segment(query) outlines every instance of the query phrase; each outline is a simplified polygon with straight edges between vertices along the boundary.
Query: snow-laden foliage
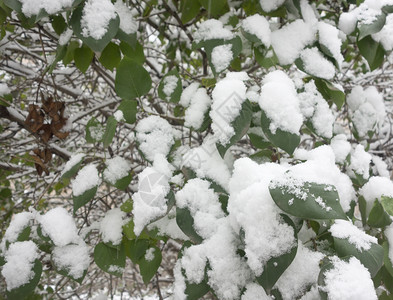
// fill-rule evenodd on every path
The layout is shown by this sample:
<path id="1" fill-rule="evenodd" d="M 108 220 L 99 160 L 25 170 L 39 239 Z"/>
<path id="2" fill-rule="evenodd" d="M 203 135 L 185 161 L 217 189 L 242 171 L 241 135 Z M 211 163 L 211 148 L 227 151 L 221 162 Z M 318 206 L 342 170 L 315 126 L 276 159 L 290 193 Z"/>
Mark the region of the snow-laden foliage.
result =
<path id="1" fill-rule="evenodd" d="M 393 0 L 340 1 L 278 0 L 166 0 L 154 1 L 126 0 L 0 0 L 0 213 L 3 219 L 0 247 L 1 291 L 0 298 L 21 299 L 25 297 L 66 298 L 121 298 L 187 299 L 214 298 L 227 300 L 246 299 L 391 299 L 393 292 L 393 258 L 392 101 Z"/>

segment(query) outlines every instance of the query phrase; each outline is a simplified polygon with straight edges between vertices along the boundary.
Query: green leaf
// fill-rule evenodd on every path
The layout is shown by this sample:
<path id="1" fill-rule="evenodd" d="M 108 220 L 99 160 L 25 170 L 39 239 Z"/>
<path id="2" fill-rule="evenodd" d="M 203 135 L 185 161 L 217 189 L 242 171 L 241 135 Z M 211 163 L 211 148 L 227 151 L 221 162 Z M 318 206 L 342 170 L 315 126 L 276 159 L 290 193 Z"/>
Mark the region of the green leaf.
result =
<path id="1" fill-rule="evenodd" d="M 241 139 L 247 132 L 249 128 L 251 121 L 252 115 L 252 111 L 250 102 L 247 100 L 243 102 L 242 107 L 240 113 L 232 123 L 231 125 L 233 126 L 235 133 L 231 138 L 229 142 L 224 146 L 220 144 L 217 144 L 217 149 L 221 156 L 223 158 L 226 152 L 229 148 L 230 147 Z M 234 97 L 236 97 L 236 95 L 234 92 Z M 237 101 L 239 100 L 234 100 Z"/>
<path id="2" fill-rule="evenodd" d="M 135 46 L 137 42 L 137 38 L 136 33 L 134 33 L 128 34 L 124 32 L 120 27 L 115 37 L 115 38 L 119 39 L 122 42 L 124 42 L 133 47 L 135 47 Z"/>
<path id="3" fill-rule="evenodd" d="M 134 264 L 137 264 L 145 254 L 150 244 L 149 240 L 145 239 L 134 239 L 130 241 L 126 241 L 125 246 L 126 255 L 131 259 Z"/>
<path id="4" fill-rule="evenodd" d="M 381 15 L 376 16 L 376 18 L 374 22 L 370 24 L 363 24 L 358 28 L 359 32 L 358 39 L 359 40 L 363 39 L 365 37 L 378 32 L 382 29 L 385 24 L 386 20 L 386 15 L 383 13 L 379 14 Z"/>
<path id="5" fill-rule="evenodd" d="M 389 215 L 393 216 L 393 198 L 391 197 L 385 196 L 381 196 L 381 203 L 384 209 Z"/>
<path id="6" fill-rule="evenodd" d="M 117 189 L 122 190 L 126 190 L 126 189 L 130 183 L 132 179 L 132 174 L 130 174 L 116 181 L 114 185 Z"/>
<path id="7" fill-rule="evenodd" d="M 176 221 L 181 230 L 193 241 L 198 244 L 202 243 L 203 239 L 197 234 L 193 226 L 194 222 L 194 220 L 190 212 L 187 208 L 181 208 L 177 207 L 176 210 Z"/>
<path id="8" fill-rule="evenodd" d="M 199 2 L 207 11 L 208 18 L 215 17 L 217 17 L 223 14 L 228 11 L 229 8 L 226 0 L 199 0 Z"/>
<path id="9" fill-rule="evenodd" d="M 129 199 L 125 201 L 125 202 L 121 204 L 120 208 L 123 212 L 130 213 L 131 213 L 131 212 L 133 208 L 133 202 L 132 198 L 129 198 Z"/>
<path id="10" fill-rule="evenodd" d="M 202 298 L 210 289 L 210 287 L 206 281 L 207 280 L 203 280 L 201 283 L 197 284 L 193 283 L 188 283 L 190 282 L 186 281 L 186 286 L 185 293 L 187 296 L 187 300 L 197 300 Z"/>
<path id="11" fill-rule="evenodd" d="M 385 227 L 391 224 L 392 222 L 390 215 L 386 213 L 383 207 L 379 201 L 377 200 L 376 199 L 368 217 L 367 224 L 372 227 L 381 228 Z"/>
<path id="12" fill-rule="evenodd" d="M 252 133 L 248 133 L 249 139 L 250 137 L 251 144 L 255 147 L 259 149 L 264 149 L 272 145 L 271 144 L 271 143 L 266 141 L 260 136 L 256 134 Z"/>
<path id="13" fill-rule="evenodd" d="M 105 35 L 101 39 L 97 40 L 91 37 L 84 37 L 82 34 L 82 28 L 81 24 L 82 14 L 83 7 L 77 7 L 74 11 L 71 17 L 70 23 L 72 27 L 74 34 L 91 48 L 94 52 L 101 52 L 111 40 L 115 37 L 117 33 L 119 28 L 120 20 L 116 13 L 116 17 L 110 20 Z"/>
<path id="14" fill-rule="evenodd" d="M 367 61 L 372 72 L 374 70 L 381 66 L 384 60 L 385 51 L 382 45 L 379 43 L 373 40 L 371 36 L 366 36 L 366 37 L 362 39 L 357 42 L 358 47 L 361 54 Z"/>
<path id="15" fill-rule="evenodd" d="M 155 250 L 152 253 L 154 256 L 152 260 L 147 260 L 145 254 L 139 261 L 139 266 L 143 281 L 144 281 L 145 285 L 147 285 L 156 273 L 158 269 L 160 266 L 162 260 L 162 256 L 161 252 L 159 248 L 155 246 L 151 247 L 147 250 L 148 252 L 151 248 Z"/>
<path id="16" fill-rule="evenodd" d="M 118 108 L 118 110 L 119 110 L 123 112 L 123 116 L 125 120 L 128 124 L 132 124 L 136 122 L 136 118 L 137 108 L 138 102 L 134 100 L 123 100 L 120 104 Z"/>
<path id="17" fill-rule="evenodd" d="M 184 24 L 190 21 L 195 18 L 198 14 L 200 10 L 201 5 L 200 5 L 199 1 L 193 0 L 183 0 L 181 3 L 181 20 L 183 24 Z"/>
<path id="18" fill-rule="evenodd" d="M 137 97 L 140 97 L 148 93 L 151 87 L 152 83 L 149 73 L 140 65 L 130 58 L 124 57 L 120 63 L 117 69 L 115 81 L 115 88 L 116 92 L 122 99 L 131 100 Z"/>
<path id="19" fill-rule="evenodd" d="M 345 93 L 337 88 L 327 80 L 319 78 L 314 78 L 314 81 L 316 86 L 318 90 L 321 94 L 328 102 L 331 107 L 332 103 L 336 104 L 336 105 L 339 111 L 345 102 Z"/>
<path id="20" fill-rule="evenodd" d="M 79 47 L 79 43 L 76 41 L 72 41 L 67 45 L 67 49 L 64 57 L 63 58 L 63 63 L 66 67 L 74 58 L 74 54 L 76 48 L 77 49 Z"/>
<path id="21" fill-rule="evenodd" d="M 105 148 L 109 146 L 112 142 L 113 138 L 115 135 L 117 124 L 117 120 L 112 116 L 110 116 L 107 121 L 107 125 L 103 136 L 103 145 Z"/>
<path id="22" fill-rule="evenodd" d="M 289 252 L 276 257 L 271 258 L 264 266 L 262 274 L 256 278 L 258 282 L 265 290 L 269 294 L 275 284 L 280 277 L 293 261 L 296 255 L 297 251 L 297 233 L 295 225 L 291 219 L 287 216 L 285 214 L 281 214 L 283 221 L 293 228 L 296 242 Z"/>
<path id="23" fill-rule="evenodd" d="M 65 21 L 64 17 L 60 14 L 59 14 L 51 17 L 52 21 L 52 26 L 56 33 L 56 34 L 60 35 L 65 31 L 67 27 L 67 23 Z"/>
<path id="24" fill-rule="evenodd" d="M 104 271 L 114 276 L 121 277 L 124 271 L 126 259 L 124 247 L 122 246 L 118 249 L 110 247 L 101 242 L 96 245 L 94 252 L 94 260 L 98 267 Z"/>
<path id="25" fill-rule="evenodd" d="M 104 129 L 102 125 L 96 118 L 92 117 L 88 122 L 86 126 L 86 134 L 85 138 L 87 143 L 93 143 L 102 141 L 102 140 L 104 133 Z"/>
<path id="26" fill-rule="evenodd" d="M 7 6 L 12 9 L 19 13 L 22 13 L 22 6 L 21 2 L 20 2 L 17 0 L 3 0 L 2 2 Z"/>
<path id="27" fill-rule="evenodd" d="M 331 185 L 320 184 L 311 182 L 307 182 L 297 185 L 292 182 L 292 179 L 288 179 L 288 185 L 284 182 L 276 182 L 272 181 L 269 186 L 270 193 L 275 203 L 285 212 L 291 215 L 305 219 L 321 220 L 330 219 L 347 219 L 346 215 L 342 209 L 339 200 L 339 196 L 335 187 Z"/>
<path id="28" fill-rule="evenodd" d="M 180 100 L 181 95 L 182 91 L 182 83 L 177 71 L 176 70 L 172 70 L 165 75 L 160 82 L 158 89 L 158 94 L 159 96 L 162 100 L 174 103 L 178 103 Z M 175 89 L 169 89 L 167 92 L 166 89 L 169 84 L 171 87 L 172 83 L 171 81 L 175 76 L 177 80 Z M 169 93 L 171 94 L 166 94 Z"/>
<path id="29" fill-rule="evenodd" d="M 85 73 L 88 68 L 93 60 L 94 54 L 87 45 L 83 44 L 81 48 L 75 49 L 74 55 L 74 59 L 76 67 L 83 73 Z"/>
<path id="30" fill-rule="evenodd" d="M 31 228 L 30 227 L 26 227 L 18 234 L 17 241 L 25 241 L 29 240 L 30 235 L 31 231 Z"/>
<path id="31" fill-rule="evenodd" d="M 144 63 L 145 59 L 144 53 L 143 51 L 143 47 L 140 43 L 136 42 L 134 47 L 133 47 L 128 44 L 124 42 L 121 42 L 120 45 L 121 52 L 126 56 L 131 59 L 133 59 L 133 60 L 141 65 Z"/>
<path id="32" fill-rule="evenodd" d="M 74 176 L 78 171 L 79 170 L 82 163 L 84 159 L 84 157 L 82 157 L 80 161 L 74 164 L 75 165 L 61 176 L 61 179 L 68 179 Z"/>
<path id="33" fill-rule="evenodd" d="M 92 199 L 93 199 L 97 191 L 97 187 L 94 187 L 86 191 L 82 194 L 78 196 L 73 196 L 73 201 L 74 213 L 81 207 L 85 205 L 87 203 Z"/>
<path id="34" fill-rule="evenodd" d="M 113 71 L 113 69 L 117 67 L 120 62 L 121 58 L 121 54 L 119 46 L 114 43 L 110 42 L 105 48 L 102 53 L 99 59 L 99 60 L 103 66 L 109 70 Z"/>
<path id="35" fill-rule="evenodd" d="M 266 50 L 261 47 L 255 47 L 254 50 L 254 55 L 256 60 L 260 66 L 267 69 L 278 64 L 279 62 L 277 57 L 272 47 Z"/>
<path id="36" fill-rule="evenodd" d="M 42 271 L 42 265 L 40 261 L 39 260 L 35 260 L 33 268 L 34 276 L 29 282 L 19 287 L 6 292 L 7 296 L 7 299 L 14 300 L 18 300 L 23 299 L 30 295 L 38 284 L 39 283 Z"/>
<path id="37" fill-rule="evenodd" d="M 357 258 L 369 271 L 373 278 L 377 273 L 381 267 L 383 263 L 384 252 L 383 247 L 375 243 L 371 243 L 370 249 L 361 251 L 358 250 L 355 245 L 351 244 L 347 239 L 340 239 L 333 236 L 334 242 L 334 247 L 338 256 L 340 257 L 353 256 Z"/>
<path id="38" fill-rule="evenodd" d="M 131 240 L 136 238 L 137 237 L 134 232 L 134 221 L 131 219 L 127 224 L 123 225 L 122 230 L 123 228 L 123 233 L 124 233 L 127 239 Z M 126 248 L 126 254 L 127 252 L 127 246 Z M 132 207 L 131 209 L 130 213 L 132 211 Z"/>
<path id="39" fill-rule="evenodd" d="M 271 132 L 269 127 L 271 122 L 268 118 L 263 110 L 261 112 L 261 126 L 264 133 L 271 143 L 287 152 L 288 154 L 292 155 L 296 148 L 300 142 L 300 136 L 277 128 L 276 133 Z"/>
<path id="40" fill-rule="evenodd" d="M 391 247 L 387 241 L 386 241 L 384 242 L 383 242 L 382 246 L 384 250 L 384 256 L 383 260 L 384 266 L 388 272 L 389 272 L 392 277 L 393 275 L 393 267 L 392 262 L 389 257 L 389 248 Z"/>

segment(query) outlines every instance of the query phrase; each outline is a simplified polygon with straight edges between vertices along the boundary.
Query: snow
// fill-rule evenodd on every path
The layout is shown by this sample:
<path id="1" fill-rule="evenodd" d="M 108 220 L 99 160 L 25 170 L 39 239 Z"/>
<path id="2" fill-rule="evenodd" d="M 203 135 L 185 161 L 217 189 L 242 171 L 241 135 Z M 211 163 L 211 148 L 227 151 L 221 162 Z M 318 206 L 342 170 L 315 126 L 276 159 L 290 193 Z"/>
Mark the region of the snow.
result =
<path id="1" fill-rule="evenodd" d="M 373 206 L 375 200 L 378 199 L 380 200 L 381 196 L 393 197 L 393 182 L 389 178 L 377 176 L 374 176 L 369 178 L 368 182 L 360 189 L 359 193 L 363 196 L 367 203 L 366 210 L 368 216 Z"/>
<path id="2" fill-rule="evenodd" d="M 346 136 L 343 134 L 339 134 L 335 136 L 331 139 L 330 147 L 331 146 L 335 155 L 335 161 L 338 163 L 343 164 L 351 150 L 351 145 L 347 140 Z"/>
<path id="3" fill-rule="evenodd" d="M 270 180 L 276 176 L 280 176 L 284 173 L 286 169 L 278 164 L 268 163 L 260 165 L 248 158 L 242 158 L 235 161 L 233 174 L 229 182 L 230 192 L 230 196 L 228 202 L 228 209 L 232 227 L 236 233 L 242 228 L 245 234 L 244 239 L 245 246 L 244 250 L 247 257 L 247 263 L 251 269 L 257 276 L 261 274 L 263 270 L 263 266 L 270 258 L 275 257 L 288 252 L 294 245 L 295 241 L 293 228 L 285 223 L 279 215 L 281 212 L 272 199 L 268 188 Z"/>
<path id="4" fill-rule="evenodd" d="M 308 2 L 308 0 L 301 0 L 300 3 L 300 8 L 302 17 L 305 22 L 310 24 L 315 25 L 318 21 L 316 14 L 316 12 L 315 7 L 311 6 Z"/>
<path id="5" fill-rule="evenodd" d="M 148 261 L 152 261 L 154 259 L 155 255 L 154 256 L 155 248 L 149 248 L 146 252 L 145 256 L 145 260 Z"/>
<path id="6" fill-rule="evenodd" d="M 17 239 L 19 235 L 25 228 L 29 226 L 30 222 L 34 217 L 34 214 L 30 212 L 20 212 L 22 213 L 14 214 L 12 219 L 4 235 L 4 240 L 9 242 L 11 243 L 16 242 Z"/>
<path id="7" fill-rule="evenodd" d="M 235 300 L 240 298 L 240 294 L 241 290 L 252 276 L 243 259 L 236 253 L 237 249 L 237 238 L 235 234 L 231 229 L 228 218 L 222 218 L 217 220 L 216 231 L 212 236 L 201 244 L 192 246 L 184 250 L 183 256 L 178 263 L 177 268 L 181 267 L 183 269 L 188 281 L 195 283 L 200 282 L 203 278 L 204 271 L 206 262 L 209 261 L 210 270 L 207 271 L 208 281 L 210 285 L 219 299 Z M 175 269 L 176 284 L 175 289 L 175 299 L 184 299 L 184 277 Z"/>
<path id="8" fill-rule="evenodd" d="M 347 96 L 347 104 L 348 102 L 350 116 L 360 137 L 367 136 L 368 132 L 372 131 L 382 125 L 384 121 L 386 116 L 386 111 L 383 96 L 378 91 L 375 87 L 371 86 L 363 90 L 362 86 L 355 86 Z"/>
<path id="9" fill-rule="evenodd" d="M 321 136 L 327 138 L 331 138 L 333 133 L 333 129 L 334 117 L 326 101 L 318 91 L 313 80 L 304 85 L 304 91 L 298 95 L 299 102 L 301 111 L 305 119 L 310 119 L 313 127 L 316 133 Z"/>
<path id="10" fill-rule="evenodd" d="M 191 127 L 195 129 L 199 129 L 203 123 L 205 115 L 211 105 L 212 100 L 207 93 L 207 90 L 204 88 L 198 88 L 199 84 L 198 83 L 195 87 L 194 82 L 184 90 L 182 94 L 182 99 L 186 99 L 188 100 L 183 100 L 182 105 L 186 107 L 185 116 L 185 121 L 184 126 Z M 193 92 L 188 96 L 187 94 L 191 91 Z M 188 103 L 184 105 L 184 103 Z"/>
<path id="11" fill-rule="evenodd" d="M 259 102 L 260 107 L 262 108 L 266 115 L 271 121 L 269 129 L 274 134 L 278 128 L 284 131 L 290 132 L 298 135 L 303 122 L 303 117 L 300 111 L 297 95 L 293 81 L 282 71 L 278 70 L 267 74 L 263 80 Z"/>
<path id="12" fill-rule="evenodd" d="M 59 45 L 63 46 L 67 44 L 70 40 L 73 34 L 73 31 L 69 28 L 68 28 L 60 35 L 59 40 Z"/>
<path id="13" fill-rule="evenodd" d="M 194 38 L 195 42 L 205 41 L 213 39 L 221 39 L 228 40 L 233 38 L 234 36 L 232 32 L 228 29 L 224 27 L 224 25 L 221 21 L 213 19 L 211 19 L 201 23 L 198 29 L 194 34 Z"/>
<path id="14" fill-rule="evenodd" d="M 74 196 L 78 196 L 91 189 L 98 186 L 101 182 L 96 166 L 92 164 L 88 164 L 79 171 L 76 177 L 72 182 L 72 186 L 73 194 Z"/>
<path id="15" fill-rule="evenodd" d="M 326 286 L 322 288 L 328 295 L 328 300 L 349 300 L 353 299 L 364 300 L 370 300 L 377 299 L 374 288 L 373 282 L 368 271 L 360 262 L 357 258 L 351 257 L 348 262 L 346 262 L 334 257 L 332 261 L 334 267 L 324 273 Z"/>
<path id="16" fill-rule="evenodd" d="M 194 227 L 196 231 L 202 238 L 206 239 L 212 236 L 216 231 L 217 219 L 224 217 L 224 214 L 221 208 L 221 205 L 218 199 L 218 195 L 210 187 L 210 182 L 196 178 L 188 181 L 182 190 L 178 191 L 175 196 L 176 198 L 176 205 L 180 208 L 187 208 L 190 212 L 194 220 Z"/>
<path id="17" fill-rule="evenodd" d="M 212 120 L 212 127 L 215 137 L 222 145 L 226 145 L 230 140 L 231 137 L 235 134 L 235 130 L 231 124 L 240 113 L 243 103 L 246 99 L 246 87 L 242 79 L 232 78 L 228 77 L 232 75 L 227 75 L 224 79 L 220 80 L 216 85 L 212 93 L 213 102 L 211 107 L 210 116 Z M 245 72 L 241 72 L 241 76 L 247 76 Z"/>
<path id="18" fill-rule="evenodd" d="M 124 218 L 126 218 L 126 213 L 120 210 L 120 208 L 114 208 L 108 211 L 107 211 L 104 217 L 100 222 L 100 232 L 102 236 L 102 240 L 106 243 L 111 243 L 114 245 L 119 245 L 122 239 L 122 226 L 126 224 L 128 220 Z"/>
<path id="19" fill-rule="evenodd" d="M 262 8 L 265 12 L 270 12 L 278 9 L 285 1 L 286 0 L 260 0 L 259 2 Z"/>
<path id="20" fill-rule="evenodd" d="M 319 22 L 318 25 L 318 29 L 319 43 L 327 48 L 337 62 L 340 68 L 344 59 L 341 53 L 341 48 L 342 42 L 340 38 L 339 37 L 339 31 L 336 27 L 331 25 L 324 22 Z"/>
<path id="21" fill-rule="evenodd" d="M 353 32 L 356 28 L 357 19 L 355 15 L 351 13 L 345 12 L 343 12 L 340 16 L 339 21 L 338 28 L 346 34 L 349 35 Z"/>
<path id="22" fill-rule="evenodd" d="M 73 167 L 82 161 L 82 160 L 85 156 L 85 154 L 81 153 L 77 153 L 72 155 L 65 165 L 61 173 L 61 177 L 62 176 L 67 172 L 70 171 Z"/>
<path id="23" fill-rule="evenodd" d="M 33 278 L 35 274 L 32 269 L 35 261 L 38 257 L 38 247 L 34 242 L 30 241 L 25 241 L 21 242 L 11 243 L 4 257 L 6 262 L 2 268 L 1 272 L 5 279 L 7 286 L 7 290 L 9 291 L 29 282 Z"/>
<path id="24" fill-rule="evenodd" d="M 78 235 L 76 226 L 74 220 L 67 210 L 61 207 L 57 207 L 50 210 L 43 215 L 37 215 L 37 220 L 41 225 L 43 234 L 49 236 L 55 245 L 60 247 L 65 246 L 71 243 L 78 243 L 81 239 Z"/>
<path id="25" fill-rule="evenodd" d="M 119 28 L 127 34 L 132 34 L 137 32 L 138 26 L 136 21 L 133 16 L 132 12 L 122 0 L 117 0 L 114 5 L 115 10 L 118 15 L 120 19 L 120 23 Z"/>
<path id="26" fill-rule="evenodd" d="M 262 43 L 266 48 L 269 48 L 271 44 L 271 40 L 270 37 L 271 33 L 269 23 L 264 16 L 263 16 L 256 14 L 245 18 L 242 22 L 242 29 L 248 33 L 255 35 Z"/>
<path id="27" fill-rule="evenodd" d="M 113 115 L 117 122 L 121 122 L 125 120 L 124 117 L 123 112 L 121 110 L 117 110 L 114 114 L 115 115 Z"/>
<path id="28" fill-rule="evenodd" d="M 279 60 L 280 64 L 287 65 L 293 63 L 305 46 L 311 43 L 315 40 L 316 27 L 301 20 L 298 20 L 286 25 L 280 29 L 272 32 L 271 38 L 271 42 L 274 50 Z"/>
<path id="29" fill-rule="evenodd" d="M 371 155 L 364 150 L 364 146 L 359 144 L 356 147 L 350 158 L 351 162 L 348 168 L 365 179 L 368 179 L 370 175 L 369 174 L 370 164 L 372 157 Z"/>
<path id="30" fill-rule="evenodd" d="M 374 163 L 373 172 L 374 174 L 378 174 L 379 176 L 384 177 L 390 178 L 390 172 L 388 171 L 388 167 L 387 163 L 382 160 L 383 159 L 378 156 L 374 155 L 372 155 L 372 162 Z"/>
<path id="31" fill-rule="evenodd" d="M 106 33 L 108 29 L 109 24 L 111 20 L 116 18 L 117 14 L 116 13 L 115 7 L 110 0 L 88 0 L 85 4 L 83 10 L 83 14 L 81 19 L 81 23 L 82 35 L 87 38 L 87 37 L 91 37 L 99 41 Z"/>
<path id="32" fill-rule="evenodd" d="M 242 294 L 241 300 L 253 300 L 257 299 L 262 300 L 269 300 L 271 299 L 266 293 L 262 286 L 256 283 L 251 283 L 246 285 L 246 290 L 243 295 Z"/>
<path id="33" fill-rule="evenodd" d="M 232 47 L 231 43 L 226 45 L 222 45 L 214 47 L 211 54 L 211 61 L 213 65 L 216 72 L 220 72 L 228 68 L 233 58 Z"/>
<path id="34" fill-rule="evenodd" d="M 10 93 L 11 92 L 8 86 L 6 86 L 8 85 L 4 83 L 0 83 L 0 96 L 2 96 Z"/>
<path id="35" fill-rule="evenodd" d="M 316 284 L 320 270 L 320 262 L 325 255 L 319 252 L 312 251 L 299 243 L 296 255 L 293 261 L 280 277 L 275 285 L 280 292 L 284 300 L 296 299 L 303 294 L 310 285 Z"/>
<path id="36" fill-rule="evenodd" d="M 112 158 L 107 160 L 105 164 L 106 164 L 106 169 L 105 169 L 103 174 L 105 180 L 112 184 L 115 184 L 118 180 L 128 176 L 131 169 L 131 165 L 130 162 L 123 158 L 118 156 L 116 156 Z"/>
<path id="37" fill-rule="evenodd" d="M 18 1 L 22 4 L 22 12 L 28 17 L 32 16 L 33 15 L 38 15 L 40 10 L 43 9 L 49 14 L 55 14 L 66 8 L 71 6 L 73 2 L 73 0 L 60 0 L 56 1 L 40 0 L 22 0 Z"/>
<path id="38" fill-rule="evenodd" d="M 171 97 L 177 86 L 179 80 L 177 76 L 173 75 L 169 75 L 169 76 L 164 77 L 163 82 L 163 91 L 166 96 L 166 100 L 169 101 Z"/>
<path id="39" fill-rule="evenodd" d="M 76 279 L 82 278 L 84 272 L 89 267 L 90 263 L 89 250 L 87 246 L 83 241 L 79 244 L 73 244 L 60 247 L 54 247 L 52 254 L 52 258 L 57 268 L 61 270 L 66 270 L 70 276 Z"/>
<path id="40" fill-rule="evenodd" d="M 205 177 L 213 180 L 223 187 L 225 189 L 227 189 L 230 176 L 230 172 L 227 165 L 218 152 L 216 146 L 216 140 L 211 136 L 207 136 L 201 146 L 194 148 L 184 152 L 181 157 L 180 168 L 185 167 L 191 168 L 196 173 L 199 178 L 203 178 Z"/>
<path id="41" fill-rule="evenodd" d="M 311 75 L 321 78 L 327 79 L 329 80 L 333 78 L 335 74 L 335 68 L 333 64 L 323 56 L 321 52 L 315 47 L 311 48 L 307 48 L 301 51 L 300 56 L 303 63 L 304 70 Z"/>
<path id="42" fill-rule="evenodd" d="M 171 148 L 174 143 L 174 138 L 175 132 L 171 125 L 164 119 L 160 117 L 156 116 L 148 116 L 140 121 L 136 127 L 136 138 L 139 144 L 139 148 L 143 153 L 149 161 L 153 161 L 156 154 L 168 155 Z"/>
<path id="43" fill-rule="evenodd" d="M 152 167 L 146 167 L 142 172 L 138 174 L 138 192 L 133 194 L 132 199 L 133 199 L 134 231 L 136 235 L 140 234 L 146 225 L 158 218 L 165 215 L 167 211 L 166 197 L 170 189 L 169 183 L 168 182 L 171 176 L 171 171 L 167 162 L 167 168 L 158 168 L 165 163 L 161 162 Z M 155 161 L 165 160 L 164 156 L 157 154 L 154 160 Z"/>
<path id="44" fill-rule="evenodd" d="M 377 244 L 378 242 L 377 238 L 374 237 L 367 234 L 358 228 L 349 221 L 343 220 L 335 220 L 334 224 L 330 227 L 329 231 L 331 232 L 332 236 L 341 239 L 347 239 L 349 243 L 353 245 L 361 252 L 364 250 L 368 250 L 371 248 L 371 244 Z"/>
<path id="45" fill-rule="evenodd" d="M 179 103 L 181 105 L 184 107 L 188 107 L 190 105 L 193 95 L 195 94 L 199 87 L 199 83 L 198 82 L 194 82 L 190 84 L 190 85 L 183 89 Z"/>

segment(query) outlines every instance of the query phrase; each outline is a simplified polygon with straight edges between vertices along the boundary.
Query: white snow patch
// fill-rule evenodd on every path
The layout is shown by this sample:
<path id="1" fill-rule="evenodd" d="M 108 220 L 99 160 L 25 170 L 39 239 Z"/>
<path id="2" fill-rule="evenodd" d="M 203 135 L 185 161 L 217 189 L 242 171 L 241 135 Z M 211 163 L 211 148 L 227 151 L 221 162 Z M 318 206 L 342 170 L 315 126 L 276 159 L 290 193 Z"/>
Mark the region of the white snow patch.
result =
<path id="1" fill-rule="evenodd" d="M 269 23 L 264 16 L 258 15 L 260 14 L 256 14 L 245 18 L 242 22 L 242 29 L 248 33 L 255 35 L 262 43 L 265 47 L 269 48 L 271 44 L 271 36 L 270 38 L 271 33 Z"/>
<path id="2" fill-rule="evenodd" d="M 369 272 L 360 262 L 357 258 L 351 257 L 348 262 L 343 261 L 336 257 L 335 256 L 332 260 L 334 267 L 324 273 L 326 286 L 322 288 L 327 293 L 330 300 L 349 300 L 353 299 L 364 300 L 376 300 L 377 298 L 372 280 Z"/>
<path id="3" fill-rule="evenodd" d="M 328 79 L 328 80 L 333 78 L 335 74 L 335 68 L 333 64 L 323 56 L 321 52 L 315 47 L 311 48 L 307 48 L 301 51 L 300 56 L 301 60 L 302 60 L 305 71 L 310 74 L 320 78 Z"/>
<path id="4" fill-rule="evenodd" d="M 278 58 L 280 63 L 285 65 L 292 64 L 299 55 L 305 46 L 311 43 L 315 40 L 315 35 L 317 28 L 301 20 L 297 20 L 287 25 L 286 25 L 280 29 L 272 32 L 271 39 L 272 45 L 275 52 Z"/>
<path id="5" fill-rule="evenodd" d="M 131 169 L 131 164 L 125 159 L 121 157 L 117 156 L 114 157 L 106 161 L 106 168 L 103 174 L 105 180 L 112 184 L 115 184 L 118 180 L 128 176 Z"/>
<path id="6" fill-rule="evenodd" d="M 79 243 L 78 245 L 74 244 L 68 245 L 61 247 L 56 247 L 53 249 L 52 256 L 54 262 L 59 269 L 67 271 L 69 275 L 76 279 L 78 279 L 82 277 L 85 271 L 89 267 L 90 263 L 89 250 L 87 246 L 84 242 Z"/>
<path id="7" fill-rule="evenodd" d="M 345 220 L 335 220 L 335 223 L 330 227 L 329 231 L 331 232 L 332 236 L 341 239 L 347 239 L 349 243 L 353 244 L 361 253 L 364 250 L 368 250 L 371 248 L 371 244 L 377 244 L 378 242 L 377 238 L 374 237 L 367 234 L 354 225 L 350 222 Z"/>
<path id="8" fill-rule="evenodd" d="M 222 45 L 214 47 L 211 54 L 211 61 L 214 67 L 216 72 L 220 72 L 228 68 L 233 58 L 232 47 L 231 43 L 226 45 Z"/>
<path id="9" fill-rule="evenodd" d="M 122 239 L 122 226 L 126 224 L 128 220 L 125 218 L 127 214 L 119 209 L 121 208 L 114 208 L 108 211 L 107 211 L 104 217 L 100 222 L 100 232 L 102 236 L 102 240 L 107 243 L 109 242 L 114 245 L 119 245 Z"/>
<path id="10" fill-rule="evenodd" d="M 120 19 L 120 23 L 119 28 L 127 34 L 132 34 L 136 32 L 137 30 L 137 23 L 133 16 L 133 14 L 129 7 L 121 0 L 117 0 L 114 5 L 115 10 L 117 14 L 118 14 Z"/>
<path id="11" fill-rule="evenodd" d="M 4 257 L 6 262 L 2 268 L 1 274 L 4 276 L 7 286 L 7 290 L 9 291 L 29 282 L 33 278 L 35 274 L 33 270 L 32 270 L 34 262 L 38 257 L 38 247 L 34 242 L 30 241 L 25 241 L 21 242 L 11 243 Z"/>
<path id="12" fill-rule="evenodd" d="M 96 166 L 92 164 L 89 164 L 82 168 L 78 173 L 76 177 L 72 182 L 72 186 L 73 194 L 74 196 L 78 196 L 91 189 L 98 186 L 101 182 Z"/>
<path id="13" fill-rule="evenodd" d="M 91 37 L 99 41 L 107 32 L 110 21 L 117 16 L 116 12 L 115 7 L 110 0 L 88 0 L 85 4 L 82 15 L 81 22 L 82 35 L 87 38 L 87 37 Z M 56 2 L 55 0 L 50 2 Z"/>
<path id="14" fill-rule="evenodd" d="M 204 41 L 214 39 L 221 39 L 228 40 L 233 38 L 234 36 L 232 32 L 229 29 L 225 28 L 222 22 L 218 20 L 214 19 L 210 19 L 201 23 L 198 29 L 194 34 L 194 39 L 197 43 L 201 41 Z"/>

